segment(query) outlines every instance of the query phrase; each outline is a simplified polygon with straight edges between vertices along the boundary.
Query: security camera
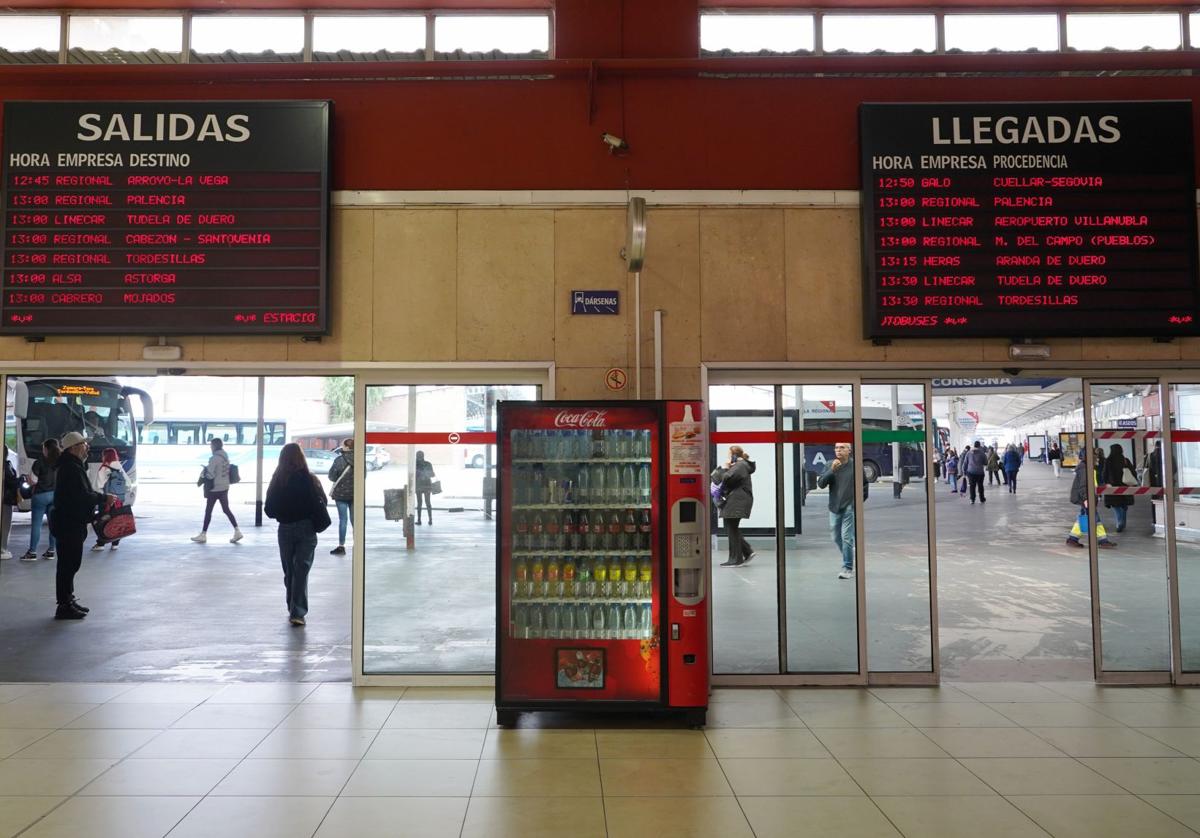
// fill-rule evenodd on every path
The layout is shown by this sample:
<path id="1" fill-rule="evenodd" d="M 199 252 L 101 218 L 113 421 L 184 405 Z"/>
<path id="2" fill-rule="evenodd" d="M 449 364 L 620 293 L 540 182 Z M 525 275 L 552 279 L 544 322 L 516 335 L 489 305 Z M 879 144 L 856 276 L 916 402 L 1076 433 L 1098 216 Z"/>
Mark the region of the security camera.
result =
<path id="1" fill-rule="evenodd" d="M 1021 368 L 1010 367 L 1008 368 L 1003 368 L 1002 371 L 1008 375 L 1014 377 L 1019 377 L 1022 371 Z"/>
<path id="2" fill-rule="evenodd" d="M 619 151 L 627 151 L 629 147 L 628 143 L 622 138 L 610 133 L 606 132 L 602 134 L 602 140 L 609 148 L 610 153 L 615 153 Z"/>

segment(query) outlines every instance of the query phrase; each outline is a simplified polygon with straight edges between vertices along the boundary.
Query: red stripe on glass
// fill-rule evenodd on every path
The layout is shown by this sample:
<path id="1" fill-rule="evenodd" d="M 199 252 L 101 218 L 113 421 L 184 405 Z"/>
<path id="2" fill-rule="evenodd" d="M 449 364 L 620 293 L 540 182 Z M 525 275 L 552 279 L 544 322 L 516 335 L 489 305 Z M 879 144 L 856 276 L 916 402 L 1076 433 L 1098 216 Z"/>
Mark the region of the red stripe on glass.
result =
<path id="1" fill-rule="evenodd" d="M 364 440 L 368 444 L 420 444 L 425 445 L 470 444 L 496 444 L 496 432 L 453 432 L 442 431 L 438 432 L 367 432 Z"/>
<path id="2" fill-rule="evenodd" d="M 852 440 L 852 431 L 785 431 L 781 432 L 767 431 L 719 431 L 711 434 L 711 442 L 716 443 L 744 444 L 749 443 L 825 443 L 848 442 Z"/>

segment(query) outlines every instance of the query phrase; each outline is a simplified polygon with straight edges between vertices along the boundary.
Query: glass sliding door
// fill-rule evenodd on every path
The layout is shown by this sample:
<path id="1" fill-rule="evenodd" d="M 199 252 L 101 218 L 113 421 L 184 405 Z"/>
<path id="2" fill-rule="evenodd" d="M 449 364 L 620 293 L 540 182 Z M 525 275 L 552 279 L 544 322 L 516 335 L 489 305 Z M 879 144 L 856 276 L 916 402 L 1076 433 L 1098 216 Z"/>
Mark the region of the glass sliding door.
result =
<path id="1" fill-rule="evenodd" d="M 1148 479 L 1143 482 L 1163 493 L 1154 502 L 1154 535 L 1161 538 L 1169 521 L 1173 521 L 1176 576 L 1175 602 L 1178 626 L 1175 638 L 1177 643 L 1176 680 L 1183 683 L 1200 683 L 1200 383 L 1177 383 L 1169 387 L 1170 423 L 1170 450 L 1165 451 L 1161 440 L 1150 441 L 1146 453 Z M 1170 518 L 1166 516 L 1169 498 L 1174 500 Z"/>

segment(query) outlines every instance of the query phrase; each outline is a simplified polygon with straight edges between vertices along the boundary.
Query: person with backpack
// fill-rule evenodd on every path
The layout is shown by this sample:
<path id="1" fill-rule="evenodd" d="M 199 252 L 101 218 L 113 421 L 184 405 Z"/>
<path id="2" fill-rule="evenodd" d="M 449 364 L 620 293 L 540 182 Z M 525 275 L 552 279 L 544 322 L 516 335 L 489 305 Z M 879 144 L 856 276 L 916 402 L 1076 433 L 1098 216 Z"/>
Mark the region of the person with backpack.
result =
<path id="1" fill-rule="evenodd" d="M 742 520 L 749 518 L 752 512 L 753 504 L 752 476 L 757 467 L 740 446 L 731 446 L 729 450 L 729 461 L 713 471 L 710 477 L 711 481 L 720 486 L 718 503 L 719 517 L 725 520 L 728 539 L 729 554 L 727 560 L 721 563 L 721 567 L 737 567 L 745 564 L 754 558 L 756 554 L 739 530 Z"/>
<path id="2" fill-rule="evenodd" d="M 969 483 L 971 504 L 975 503 L 977 489 L 980 503 L 986 503 L 984 484 L 984 477 L 988 462 L 988 455 L 980 441 L 976 440 L 973 447 L 969 449 L 964 456 L 966 462 L 964 469 Z"/>
<path id="3" fill-rule="evenodd" d="M 198 535 L 191 538 L 193 542 L 202 544 L 207 542 L 207 531 L 211 522 L 214 506 L 219 502 L 223 512 L 233 527 L 234 531 L 229 543 L 237 543 L 244 537 L 229 506 L 228 496 L 231 483 L 235 483 L 236 467 L 231 465 L 228 455 L 223 449 L 223 443 L 221 439 L 214 437 L 210 441 L 211 454 L 209 462 L 202 471 L 198 484 L 203 485 L 206 504 L 202 530 Z"/>
<path id="4" fill-rule="evenodd" d="M 954 448 L 949 448 L 946 464 L 946 470 L 947 482 L 951 487 L 951 493 L 958 494 L 958 480 L 959 458 Z"/>
<path id="5" fill-rule="evenodd" d="M 987 470 L 988 474 L 988 487 L 993 484 L 1000 485 L 1001 483 L 1000 473 L 1002 470 L 1001 460 L 994 445 L 988 448 Z"/>
<path id="6" fill-rule="evenodd" d="M 353 498 L 354 494 L 353 457 L 353 438 L 346 438 L 342 442 L 338 457 L 334 461 L 329 470 L 328 477 L 332 482 L 330 496 L 336 503 L 339 518 L 338 529 L 338 545 L 329 552 L 333 555 L 346 555 L 345 544 L 348 524 L 353 526 Z"/>
<path id="7" fill-rule="evenodd" d="M 96 491 L 114 498 L 123 504 L 127 494 L 127 477 L 115 448 L 105 448 L 102 453 L 102 463 L 93 478 L 93 487 Z M 106 543 L 110 543 L 110 550 L 115 551 L 120 543 L 120 539 L 115 539 L 110 542 L 105 542 L 97 528 L 97 542 L 92 546 L 91 551 L 101 551 Z"/>
<path id="8" fill-rule="evenodd" d="M 281 449 L 277 466 L 267 490 L 264 508 L 265 514 L 279 523 L 277 537 L 283 573 L 289 621 L 294 626 L 305 626 L 308 611 L 307 584 L 314 558 L 318 532 L 324 531 L 330 524 L 325 493 L 317 477 L 311 473 L 302 450 L 297 443 L 287 443 Z"/>
<path id="9" fill-rule="evenodd" d="M 1066 538 L 1066 546 L 1081 548 L 1086 546 L 1082 541 L 1090 522 L 1086 484 L 1087 475 L 1089 472 L 1081 452 L 1075 468 L 1075 473 L 1069 495 L 1070 502 L 1079 507 L 1077 517 Z M 1109 539 L 1098 509 L 1096 513 L 1095 531 L 1099 548 L 1114 548 L 1117 544 Z"/>

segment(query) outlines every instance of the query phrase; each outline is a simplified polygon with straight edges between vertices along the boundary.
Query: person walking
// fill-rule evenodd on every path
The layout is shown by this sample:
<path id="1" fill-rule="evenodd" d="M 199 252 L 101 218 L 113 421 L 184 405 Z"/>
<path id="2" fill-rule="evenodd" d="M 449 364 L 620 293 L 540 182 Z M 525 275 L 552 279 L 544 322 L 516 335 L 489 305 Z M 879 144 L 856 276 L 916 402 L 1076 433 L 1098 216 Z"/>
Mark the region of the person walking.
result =
<path id="1" fill-rule="evenodd" d="M 353 526 L 353 497 L 354 491 L 353 478 L 353 438 L 347 438 L 342 441 L 338 456 L 330 467 L 327 477 L 332 481 L 330 496 L 336 503 L 338 514 L 338 545 L 330 551 L 332 555 L 346 555 L 345 544 L 348 524 Z"/>
<path id="2" fill-rule="evenodd" d="M 56 571 L 56 620 L 81 620 L 91 611 L 76 600 L 74 594 L 74 578 L 81 566 L 83 549 L 88 527 L 96 517 L 97 509 L 111 499 L 93 489 L 86 465 L 89 445 L 82 433 L 71 431 L 61 439 L 61 452 L 56 473 L 51 531 L 57 542 L 59 555 Z"/>
<path id="3" fill-rule="evenodd" d="M 749 459 L 740 446 L 730 446 L 728 462 L 714 470 L 711 476 L 712 482 L 720 486 L 719 517 L 725 520 L 729 552 L 727 560 L 721 563 L 721 567 L 737 567 L 745 564 L 754 558 L 756 554 L 740 532 L 741 521 L 750 517 L 753 505 L 752 476 L 756 469 L 755 463 Z"/>
<path id="4" fill-rule="evenodd" d="M 951 493 L 958 494 L 958 478 L 959 458 L 954 448 L 950 448 L 948 452 L 948 456 L 946 464 L 947 483 L 951 486 Z"/>
<path id="5" fill-rule="evenodd" d="M 1077 517 L 1066 538 L 1066 546 L 1081 548 L 1087 546 L 1081 542 L 1090 524 L 1086 486 L 1088 469 L 1082 455 L 1076 464 L 1074 477 L 1069 495 L 1069 501 L 1079 507 Z M 1097 510 L 1095 526 L 1095 531 L 1099 547 L 1106 548 L 1116 548 L 1116 543 L 1109 539 L 1104 525 Z"/>
<path id="6" fill-rule="evenodd" d="M 987 450 L 987 461 L 988 485 L 1000 485 L 1002 482 L 1000 475 L 1002 468 L 1001 460 L 996 450 L 995 446 L 989 446 Z"/>
<path id="7" fill-rule="evenodd" d="M 828 509 L 832 540 L 842 554 L 842 568 L 837 579 L 852 579 L 855 574 L 856 525 L 854 500 L 855 494 L 855 478 L 852 445 L 847 442 L 835 443 L 835 458 L 829 462 L 825 471 L 816 478 L 817 487 L 829 489 Z"/>
<path id="8" fill-rule="evenodd" d="M 976 440 L 966 456 L 965 470 L 969 483 L 971 504 L 975 503 L 977 490 L 980 503 L 986 503 L 984 484 L 984 477 L 988 462 L 988 456 L 980 441 Z"/>
<path id="9" fill-rule="evenodd" d="M 93 487 L 95 491 L 114 497 L 123 504 L 127 494 L 127 477 L 115 448 L 105 448 L 102 453 L 101 465 L 93 477 Z M 111 543 L 110 550 L 117 550 L 121 539 L 115 539 L 111 542 L 105 542 L 98 531 L 96 543 L 92 546 L 91 551 L 101 551 L 106 543 Z"/>
<path id="10" fill-rule="evenodd" d="M 198 535 L 191 538 L 192 542 L 204 544 L 207 540 L 207 532 L 210 525 L 214 506 L 219 502 L 223 512 L 233 527 L 234 531 L 229 543 L 237 543 L 244 537 L 230 508 L 228 498 L 230 484 L 230 463 L 228 455 L 224 450 L 222 440 L 215 437 L 210 440 L 211 455 L 209 462 L 204 468 L 199 482 L 205 486 L 206 505 L 202 529 Z"/>
<path id="11" fill-rule="evenodd" d="M 42 457 L 33 463 L 31 478 L 32 482 L 30 538 L 28 550 L 22 557 L 22 561 L 36 561 L 41 535 L 43 516 L 49 521 L 53 506 L 56 472 L 60 451 L 58 439 L 48 438 L 42 444 Z M 55 559 L 56 539 L 52 532 L 48 536 L 47 550 L 42 554 L 44 559 Z"/>
<path id="12" fill-rule="evenodd" d="M 1105 462 L 1103 482 L 1111 486 L 1136 486 L 1137 482 L 1130 461 L 1126 459 L 1120 445 L 1115 443 L 1110 446 L 1110 451 Z M 1128 509 L 1136 499 L 1130 495 L 1106 495 L 1104 497 L 1104 507 L 1114 510 L 1116 522 L 1116 531 L 1121 534 L 1126 528 Z"/>
<path id="13" fill-rule="evenodd" d="M 289 621 L 294 626 L 305 626 L 308 609 L 307 586 L 317 543 L 317 532 L 328 526 L 327 499 L 319 480 L 310 471 L 302 450 L 297 443 L 287 443 L 281 450 L 277 466 L 267 490 L 264 508 L 265 514 L 278 522 L 277 540 L 283 573 Z M 313 521 L 319 515 L 324 521 Z"/>
<path id="14" fill-rule="evenodd" d="M 1052 443 L 1047 456 L 1052 467 L 1055 478 L 1058 479 L 1060 475 L 1062 462 L 1062 451 L 1058 443 Z"/>
<path id="15" fill-rule="evenodd" d="M 431 499 L 433 484 L 436 477 L 432 464 L 425 459 L 423 451 L 416 451 L 415 471 L 417 504 L 416 509 L 417 516 L 416 525 L 422 525 L 422 501 L 428 514 L 429 526 L 433 526 Z"/>
<path id="16" fill-rule="evenodd" d="M 13 558 L 8 546 L 14 508 L 19 504 L 20 479 L 9 457 L 9 450 L 5 444 L 3 448 L 4 455 L 2 493 L 0 500 L 0 559 L 7 560 Z"/>
<path id="17" fill-rule="evenodd" d="M 1006 448 L 1003 460 L 1003 466 L 1005 474 L 1005 482 L 1008 488 L 1009 493 L 1016 493 L 1017 479 L 1017 475 L 1022 463 L 1022 459 L 1020 451 L 1015 445 L 1010 443 Z"/>

